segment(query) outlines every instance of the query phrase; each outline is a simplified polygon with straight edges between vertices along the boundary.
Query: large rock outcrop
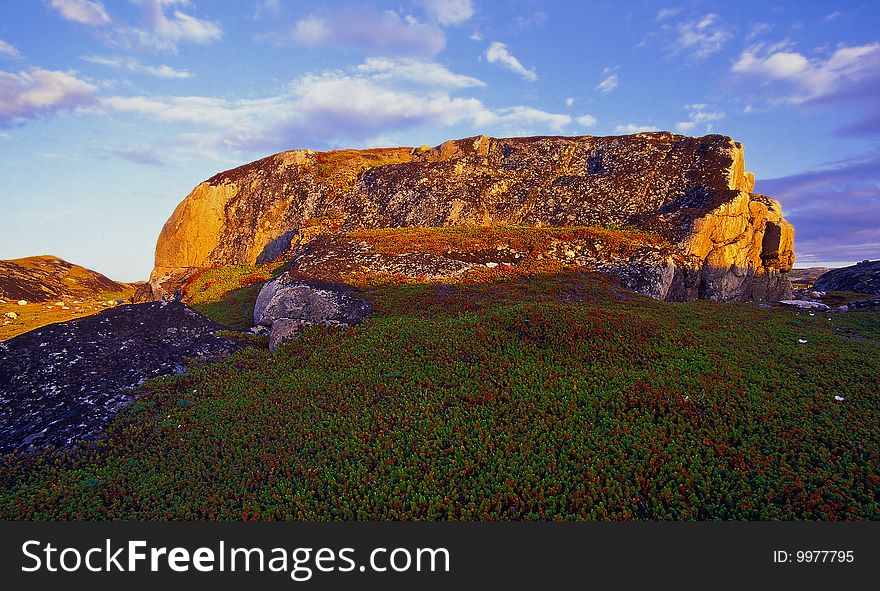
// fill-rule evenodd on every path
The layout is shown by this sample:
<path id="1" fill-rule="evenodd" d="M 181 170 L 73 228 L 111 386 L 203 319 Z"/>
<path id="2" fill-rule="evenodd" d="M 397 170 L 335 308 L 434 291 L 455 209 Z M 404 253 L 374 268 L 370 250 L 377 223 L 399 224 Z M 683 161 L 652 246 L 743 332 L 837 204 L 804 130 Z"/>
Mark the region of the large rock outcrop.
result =
<path id="1" fill-rule="evenodd" d="M 423 226 L 596 226 L 629 227 L 658 235 L 673 247 L 671 253 L 617 264 L 618 275 L 633 278 L 642 292 L 664 300 L 714 299 L 719 300 L 783 299 L 791 290 L 785 274 L 793 264 L 793 227 L 783 218 L 779 202 L 753 192 L 754 175 L 745 170 L 742 145 L 721 134 L 695 138 L 662 132 L 612 137 L 538 137 L 498 139 L 482 136 L 446 142 L 436 148 L 284 152 L 220 174 L 197 186 L 177 208 L 162 230 L 156 248 L 156 264 L 150 279 L 156 297 L 173 290 L 188 273 L 205 266 L 270 261 L 301 245 L 316 218 L 336 218 L 341 231 L 377 228 Z"/>

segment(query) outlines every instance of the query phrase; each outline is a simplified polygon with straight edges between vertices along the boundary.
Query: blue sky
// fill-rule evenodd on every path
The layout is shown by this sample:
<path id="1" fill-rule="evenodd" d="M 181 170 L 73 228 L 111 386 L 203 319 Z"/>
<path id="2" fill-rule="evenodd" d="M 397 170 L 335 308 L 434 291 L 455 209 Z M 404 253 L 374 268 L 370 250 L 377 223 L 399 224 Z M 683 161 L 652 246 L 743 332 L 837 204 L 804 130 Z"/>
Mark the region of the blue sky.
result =
<path id="1" fill-rule="evenodd" d="M 284 149 L 437 144 L 447 139 L 485 133 L 497 136 L 533 134 L 604 135 L 659 129 L 694 135 L 723 132 L 746 144 L 747 166 L 757 174 L 757 189 L 782 201 L 786 217 L 795 224 L 799 267 L 880 257 L 880 9 L 875 2 L 767 1 L 713 2 L 413 0 L 332 2 L 289 0 L 0 0 L 0 259 L 50 253 L 122 280 L 144 279 L 150 271 L 156 236 L 177 203 L 198 183 L 217 172 Z"/>

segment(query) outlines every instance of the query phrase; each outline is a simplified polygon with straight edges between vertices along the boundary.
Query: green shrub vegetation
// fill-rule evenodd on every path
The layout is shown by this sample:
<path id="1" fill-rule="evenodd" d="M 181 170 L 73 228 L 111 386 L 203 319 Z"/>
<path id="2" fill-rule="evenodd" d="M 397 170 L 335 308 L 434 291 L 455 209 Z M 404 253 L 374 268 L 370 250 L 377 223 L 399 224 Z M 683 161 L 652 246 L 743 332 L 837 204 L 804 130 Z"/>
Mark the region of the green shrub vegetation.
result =
<path id="1" fill-rule="evenodd" d="M 30 456 L 14 454 L 2 458 L 0 513 L 5 518 L 52 519 L 877 519 L 880 505 L 880 315 L 867 311 L 832 315 L 707 302 L 684 304 L 657 302 L 616 288 L 594 274 L 568 273 L 550 276 L 519 277 L 482 285 L 387 285 L 366 290 L 377 314 L 361 326 L 344 329 L 313 327 L 274 354 L 263 348 L 248 348 L 219 363 L 192 366 L 187 374 L 148 381 L 129 412 L 120 413 L 97 443 L 72 451 Z"/>
<path id="2" fill-rule="evenodd" d="M 258 294 L 264 282 L 280 273 L 283 266 L 281 262 L 262 265 L 236 265 L 206 268 L 189 277 L 182 290 L 184 301 L 202 314 L 232 329 L 243 330 L 253 326 L 253 309 Z"/>

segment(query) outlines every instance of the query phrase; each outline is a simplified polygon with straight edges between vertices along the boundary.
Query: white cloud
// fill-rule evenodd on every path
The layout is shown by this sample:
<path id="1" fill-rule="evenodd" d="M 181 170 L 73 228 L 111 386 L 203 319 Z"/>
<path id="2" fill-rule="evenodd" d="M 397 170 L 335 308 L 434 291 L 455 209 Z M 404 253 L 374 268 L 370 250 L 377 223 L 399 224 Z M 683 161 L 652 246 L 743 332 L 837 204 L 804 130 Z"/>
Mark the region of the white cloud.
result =
<path id="1" fill-rule="evenodd" d="M 706 105 L 702 104 L 684 105 L 687 110 L 695 109 L 689 115 L 687 121 L 681 121 L 676 124 L 676 130 L 684 133 L 688 133 L 693 131 L 703 124 L 707 132 L 712 132 L 713 123 L 724 118 L 725 114 L 722 112 L 714 112 L 704 111 Z"/>
<path id="2" fill-rule="evenodd" d="M 665 20 L 674 16 L 680 13 L 684 10 L 682 7 L 671 7 L 667 8 L 663 8 L 659 10 L 656 15 L 656 20 Z"/>
<path id="3" fill-rule="evenodd" d="M 721 50 L 724 44 L 732 37 L 732 33 L 721 21 L 720 17 L 714 13 L 709 13 L 695 20 L 679 23 L 675 28 L 677 36 L 670 49 L 670 54 L 675 55 L 681 53 L 686 53 L 696 60 L 702 60 Z"/>
<path id="4" fill-rule="evenodd" d="M 136 27 L 122 26 L 116 32 L 117 40 L 121 45 L 138 46 L 157 51 L 176 52 L 180 43 L 193 43 L 199 45 L 206 45 L 222 39 L 223 31 L 218 23 L 197 18 L 176 8 L 190 6 L 189 0 L 131 0 L 142 6 L 142 14 L 141 25 Z"/>
<path id="5" fill-rule="evenodd" d="M 254 12 L 251 18 L 254 20 L 258 20 L 279 14 L 281 10 L 281 0 L 257 0 Z"/>
<path id="6" fill-rule="evenodd" d="M 272 42 L 278 45 L 294 45 L 314 47 L 347 47 L 382 55 L 431 56 L 442 50 L 446 43 L 444 31 L 436 26 L 423 23 L 411 16 L 400 17 L 395 11 L 375 12 L 365 8 L 345 8 L 319 15 L 311 15 L 297 21 L 289 32 L 282 34 L 262 34 L 258 39 Z"/>
<path id="7" fill-rule="evenodd" d="M 615 133 L 634 134 L 645 132 L 649 132 L 658 131 L 658 128 L 652 126 L 629 123 L 630 124 L 617 125 L 615 129 Z"/>
<path id="8" fill-rule="evenodd" d="M 547 21 L 548 15 L 542 11 L 537 11 L 528 16 L 518 16 L 516 19 L 517 25 L 521 28 L 527 28 L 535 26 L 540 26 Z"/>
<path id="9" fill-rule="evenodd" d="M 198 141 L 202 150 L 238 150 L 245 149 L 276 150 L 299 146 L 324 146 L 356 143 L 378 137 L 386 137 L 395 131 L 423 126 L 431 128 L 465 125 L 477 132 L 513 130 L 527 132 L 560 132 L 573 121 L 569 115 L 551 113 L 527 106 L 519 105 L 491 109 L 475 98 L 454 96 L 433 80 L 416 81 L 403 77 L 386 77 L 389 68 L 369 62 L 346 71 L 336 70 L 302 76 L 293 81 L 282 93 L 260 99 L 234 100 L 207 97 L 141 96 L 115 96 L 102 99 L 102 108 L 176 125 L 188 140 Z"/>
<path id="10" fill-rule="evenodd" d="M 536 124 L 545 126 L 555 131 L 561 132 L 565 126 L 571 123 L 572 119 L 569 115 L 549 113 L 532 107 L 517 106 L 504 108 L 494 112 L 483 107 L 484 111 L 473 120 L 478 123 L 482 118 L 488 124 Z"/>
<path id="11" fill-rule="evenodd" d="M 764 22 L 759 22 L 752 25 L 749 32 L 746 37 L 746 41 L 751 41 L 756 38 L 763 35 L 771 30 L 772 26 L 768 23 Z"/>
<path id="12" fill-rule="evenodd" d="M 584 127 L 592 127 L 597 123 L 597 119 L 589 114 L 585 114 L 577 118 L 576 121 L 578 124 Z"/>
<path id="13" fill-rule="evenodd" d="M 403 80 L 426 85 L 430 85 L 447 88 L 483 87 L 485 83 L 475 78 L 454 73 L 438 63 L 405 58 L 369 58 L 354 69 L 360 73 L 369 74 L 374 80 Z"/>
<path id="14" fill-rule="evenodd" d="M 0 71 L 0 126 L 9 126 L 26 119 L 34 119 L 51 113 L 70 110 L 91 104 L 95 101 L 96 87 L 78 78 L 75 72 L 52 71 L 39 68 L 32 68 L 17 74 Z"/>
<path id="15" fill-rule="evenodd" d="M 9 59 L 17 60 L 21 58 L 21 55 L 17 48 L 16 48 L 4 40 L 0 39 L 0 56 L 3 56 Z"/>
<path id="16" fill-rule="evenodd" d="M 575 101 L 575 100 L 573 97 L 569 97 L 565 99 L 565 103 L 567 107 L 572 107 Z"/>
<path id="17" fill-rule="evenodd" d="M 427 15 L 433 20 L 442 26 L 455 25 L 461 24 L 469 20 L 474 14 L 474 9 L 472 0 L 421 0 L 420 3 Z"/>
<path id="18" fill-rule="evenodd" d="M 89 62 L 135 73 L 145 74 L 159 78 L 172 79 L 184 79 L 189 78 L 193 75 L 184 70 L 179 70 L 167 65 L 153 66 L 144 64 L 135 58 L 121 57 L 93 56 L 84 56 L 82 59 Z"/>
<path id="19" fill-rule="evenodd" d="M 478 42 L 483 40 L 483 36 L 482 35 L 479 31 L 476 31 L 467 38 L 473 41 L 477 41 Z"/>
<path id="20" fill-rule="evenodd" d="M 107 25 L 111 23 L 111 19 L 102 3 L 98 1 L 86 0 L 50 0 L 51 7 L 57 11 L 64 19 L 89 26 L 95 27 Z"/>
<path id="21" fill-rule="evenodd" d="M 595 88 L 598 91 L 607 94 L 615 90 L 619 85 L 619 77 L 617 74 L 613 73 L 615 68 L 605 68 L 602 73 L 603 78 Z"/>
<path id="22" fill-rule="evenodd" d="M 767 82 L 781 82 L 787 87 L 780 100 L 796 104 L 837 92 L 846 85 L 880 75 L 880 46 L 878 42 L 853 47 L 841 46 L 825 57 L 809 58 L 800 53 L 791 50 L 791 43 L 785 41 L 774 45 L 759 44 L 745 49 L 733 64 L 731 69 L 734 73 L 751 76 Z"/>
<path id="23" fill-rule="evenodd" d="M 486 51 L 486 58 L 489 63 L 497 63 L 501 66 L 519 75 L 524 79 L 530 81 L 538 80 L 534 68 L 529 69 L 525 68 L 519 60 L 509 52 L 506 45 L 500 42 L 493 42 Z"/>

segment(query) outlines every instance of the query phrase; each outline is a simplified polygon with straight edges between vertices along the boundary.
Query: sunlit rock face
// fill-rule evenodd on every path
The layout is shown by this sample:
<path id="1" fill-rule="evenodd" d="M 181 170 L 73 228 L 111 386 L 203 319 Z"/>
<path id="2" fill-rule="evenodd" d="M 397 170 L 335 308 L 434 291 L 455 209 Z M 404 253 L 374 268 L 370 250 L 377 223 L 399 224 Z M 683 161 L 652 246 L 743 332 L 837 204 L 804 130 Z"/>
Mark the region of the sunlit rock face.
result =
<path id="1" fill-rule="evenodd" d="M 339 232 L 373 228 L 461 226 L 598 226 L 630 228 L 659 235 L 670 247 L 663 253 L 654 252 L 602 269 L 620 275 L 628 287 L 663 300 L 780 300 L 790 293 L 790 284 L 785 274 L 793 265 L 793 226 L 783 219 L 779 202 L 753 192 L 755 175 L 745 170 L 743 146 L 720 134 L 695 138 L 662 132 L 623 136 L 495 138 L 484 136 L 449 141 L 433 148 L 397 148 L 319 152 L 301 150 L 281 153 L 219 174 L 196 187 L 178 206 L 160 233 L 151 283 L 155 297 L 171 292 L 188 273 L 205 266 L 262 262 L 281 257 L 308 239 L 314 220 L 333 218 Z"/>

